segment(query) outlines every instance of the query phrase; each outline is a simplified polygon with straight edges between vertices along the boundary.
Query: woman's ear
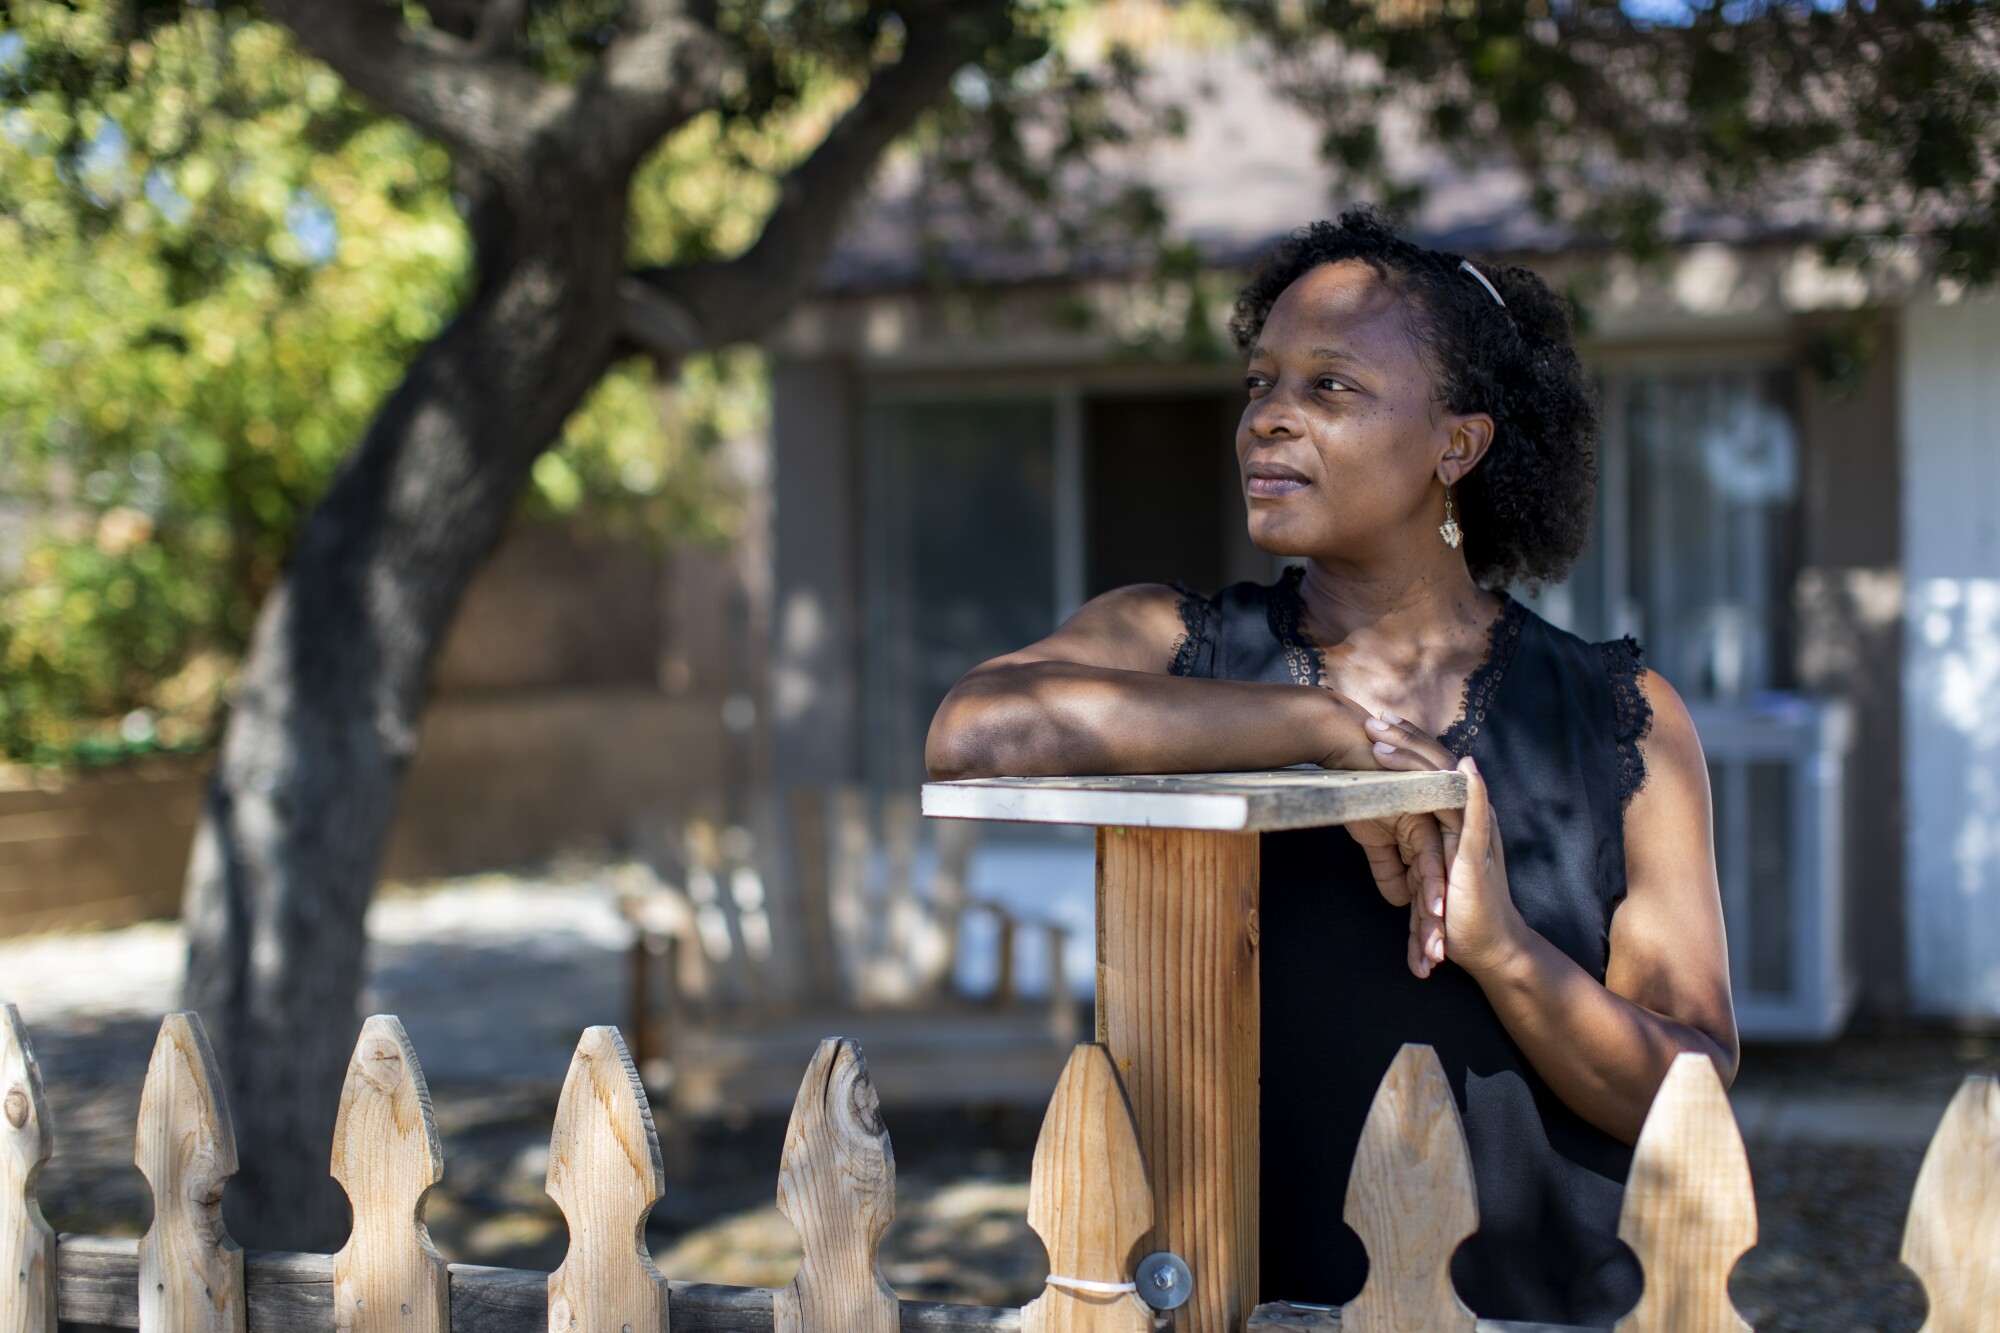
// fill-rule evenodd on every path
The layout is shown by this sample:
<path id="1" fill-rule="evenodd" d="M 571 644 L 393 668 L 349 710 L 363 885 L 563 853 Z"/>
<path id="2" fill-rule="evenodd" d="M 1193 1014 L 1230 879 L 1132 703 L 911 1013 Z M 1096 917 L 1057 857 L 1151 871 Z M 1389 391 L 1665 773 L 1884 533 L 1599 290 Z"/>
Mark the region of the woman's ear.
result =
<path id="1" fill-rule="evenodd" d="M 1449 487 L 1455 485 L 1476 466 L 1490 446 L 1495 432 L 1495 424 L 1491 415 L 1479 413 L 1457 418 L 1452 422 L 1445 450 L 1440 456 L 1436 474 L 1441 482 Z"/>

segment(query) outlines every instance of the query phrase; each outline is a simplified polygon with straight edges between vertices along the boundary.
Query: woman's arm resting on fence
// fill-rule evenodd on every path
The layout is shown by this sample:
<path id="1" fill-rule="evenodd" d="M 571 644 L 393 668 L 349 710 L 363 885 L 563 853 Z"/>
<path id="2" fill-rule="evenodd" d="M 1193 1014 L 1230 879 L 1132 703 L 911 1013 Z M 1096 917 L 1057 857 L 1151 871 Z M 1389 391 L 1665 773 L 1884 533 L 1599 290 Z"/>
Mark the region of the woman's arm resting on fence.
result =
<path id="1" fill-rule="evenodd" d="M 1628 893 L 1612 918 L 1607 976 L 1602 984 L 1523 921 L 1506 892 L 1505 860 L 1483 781 L 1468 760 L 1469 797 L 1462 835 L 1445 837 L 1452 861 L 1444 913 L 1444 953 L 1474 975 L 1514 1040 L 1558 1097 L 1583 1118 L 1625 1142 L 1634 1142 L 1672 1059 L 1685 1050 L 1708 1054 L 1726 1086 L 1736 1073 L 1738 1049 L 1712 840 L 1707 770 L 1692 721 L 1673 689 L 1649 671 L 1642 682 L 1656 719 L 1644 751 L 1648 777 L 1624 813 Z"/>
<path id="2" fill-rule="evenodd" d="M 1183 631 L 1175 590 L 1163 585 L 1134 585 L 1096 597 L 1044 640 L 976 667 L 952 688 L 933 719 L 926 745 L 926 764 L 933 778 L 1247 770 L 1311 763 L 1344 768 L 1377 768 L 1362 722 L 1367 712 L 1333 691 L 1286 685 L 1183 678 L 1171 674 L 1175 645 Z"/>

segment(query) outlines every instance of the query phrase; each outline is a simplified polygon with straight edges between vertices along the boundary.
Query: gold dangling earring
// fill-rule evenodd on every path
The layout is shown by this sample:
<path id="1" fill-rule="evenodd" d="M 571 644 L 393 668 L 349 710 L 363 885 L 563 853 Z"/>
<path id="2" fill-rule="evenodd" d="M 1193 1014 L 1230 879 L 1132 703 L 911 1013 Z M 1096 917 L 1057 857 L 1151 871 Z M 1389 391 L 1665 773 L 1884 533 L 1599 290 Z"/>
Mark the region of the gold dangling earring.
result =
<path id="1" fill-rule="evenodd" d="M 1453 489 L 1448 484 L 1445 495 L 1445 520 L 1438 530 L 1445 544 L 1454 551 L 1461 547 L 1464 537 L 1464 533 L 1455 516 Z"/>

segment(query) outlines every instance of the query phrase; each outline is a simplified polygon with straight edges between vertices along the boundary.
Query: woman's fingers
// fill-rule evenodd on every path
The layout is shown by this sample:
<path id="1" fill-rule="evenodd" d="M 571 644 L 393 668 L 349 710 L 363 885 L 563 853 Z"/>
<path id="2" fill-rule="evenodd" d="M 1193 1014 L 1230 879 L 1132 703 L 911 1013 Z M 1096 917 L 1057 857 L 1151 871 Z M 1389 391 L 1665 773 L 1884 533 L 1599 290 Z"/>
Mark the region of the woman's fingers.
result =
<path id="1" fill-rule="evenodd" d="M 1426 977 L 1446 958 L 1445 915 L 1450 861 L 1445 832 L 1431 814 L 1406 814 L 1387 819 L 1356 821 L 1346 826 L 1351 837 L 1362 847 L 1378 891 L 1389 905 L 1410 907 L 1410 930 L 1407 948 L 1408 963 L 1415 976 Z"/>
<path id="2" fill-rule="evenodd" d="M 1411 905 L 1411 926 L 1407 946 L 1408 964 L 1412 973 L 1420 979 L 1428 977 L 1443 960 L 1443 947 L 1442 924 L 1433 917 L 1421 913 L 1414 900 Z"/>
<path id="3" fill-rule="evenodd" d="M 1383 740 L 1378 737 L 1372 744 L 1372 754 L 1377 765 L 1381 770 L 1400 772 L 1435 772 L 1438 766 L 1419 753 L 1390 741 Z"/>
<path id="4" fill-rule="evenodd" d="M 1426 814 L 1400 816 L 1396 821 L 1397 851 L 1405 867 L 1411 906 L 1411 940 L 1413 971 L 1420 977 L 1427 976 L 1445 958 L 1445 925 L 1444 921 L 1446 876 L 1441 834 L 1435 819 Z"/>
<path id="5" fill-rule="evenodd" d="M 1446 952 L 1442 921 L 1434 915 L 1420 911 L 1413 901 L 1411 921 L 1411 947 L 1413 956 L 1419 961 L 1420 967 L 1414 969 L 1419 977 L 1428 976 L 1445 958 Z"/>
<path id="6" fill-rule="evenodd" d="M 1391 841 L 1366 840 L 1363 836 L 1357 836 L 1369 861 L 1370 869 L 1378 890 L 1391 906 L 1404 906 L 1412 901 L 1406 865 L 1398 847 Z M 1356 834 L 1354 827 L 1350 826 L 1350 835 Z"/>
<path id="7" fill-rule="evenodd" d="M 1429 814 L 1411 814 L 1399 817 L 1397 828 L 1399 853 L 1409 870 L 1413 889 L 1429 915 L 1442 919 L 1448 871 L 1443 832 L 1436 818 Z"/>
<path id="8" fill-rule="evenodd" d="M 1454 766 L 1455 758 L 1438 740 L 1393 714 L 1370 714 L 1364 721 L 1364 729 L 1373 742 L 1373 752 L 1382 768 L 1402 771 L 1425 771 L 1448 770 Z"/>
<path id="9" fill-rule="evenodd" d="M 1467 778 L 1467 802 L 1462 814 L 1463 826 L 1458 836 L 1454 864 L 1461 858 L 1470 857 L 1468 865 L 1478 867 L 1490 863 L 1495 855 L 1496 840 L 1492 835 L 1492 810 L 1488 790 L 1475 762 L 1468 755 L 1456 767 Z"/>

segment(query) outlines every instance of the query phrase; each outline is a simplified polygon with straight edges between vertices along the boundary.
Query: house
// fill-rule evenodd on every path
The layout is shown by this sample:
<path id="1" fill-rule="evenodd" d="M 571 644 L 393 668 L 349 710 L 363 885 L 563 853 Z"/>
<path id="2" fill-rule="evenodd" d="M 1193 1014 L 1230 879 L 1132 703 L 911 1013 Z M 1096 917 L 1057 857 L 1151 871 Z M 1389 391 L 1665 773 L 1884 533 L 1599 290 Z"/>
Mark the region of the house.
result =
<path id="1" fill-rule="evenodd" d="M 1546 616 L 1593 639 L 1632 632 L 1691 703 L 1710 759 L 1736 987 L 1746 1036 L 1815 1037 L 1839 1031 L 1857 1007 L 1874 1020 L 2000 1017 L 2000 300 L 1961 295 L 1930 279 L 1914 246 L 1859 275 L 1821 264 L 1806 213 L 1786 219 L 1684 218 L 1665 260 L 1639 265 L 1536 223 L 1507 172 L 1416 158 L 1430 189 L 1413 229 L 1435 245 L 1530 265 L 1585 299 L 1585 348 L 1606 405 L 1598 517 L 1590 548 L 1564 586 L 1527 592 Z M 768 723 L 771 770 L 809 781 L 863 780 L 882 790 L 921 781 L 923 734 L 942 693 L 972 664 L 1040 636 L 1089 596 L 1125 582 L 1177 579 L 1201 588 L 1271 575 L 1274 563 L 1247 543 L 1229 443 L 1241 405 L 1240 366 L 1217 350 L 1230 293 L 1258 252 L 1290 228 L 1337 210 L 1312 123 L 1238 66 L 1242 51 L 1155 53 L 1156 75 L 1180 89 L 1188 133 L 1137 149 L 1122 165 L 1156 187 L 1174 233 L 1197 247 L 1199 271 L 1182 281 L 1038 244 L 992 245 L 969 233 L 921 236 L 908 186 L 892 174 L 850 229 L 818 292 L 773 340 L 775 478 Z"/>

